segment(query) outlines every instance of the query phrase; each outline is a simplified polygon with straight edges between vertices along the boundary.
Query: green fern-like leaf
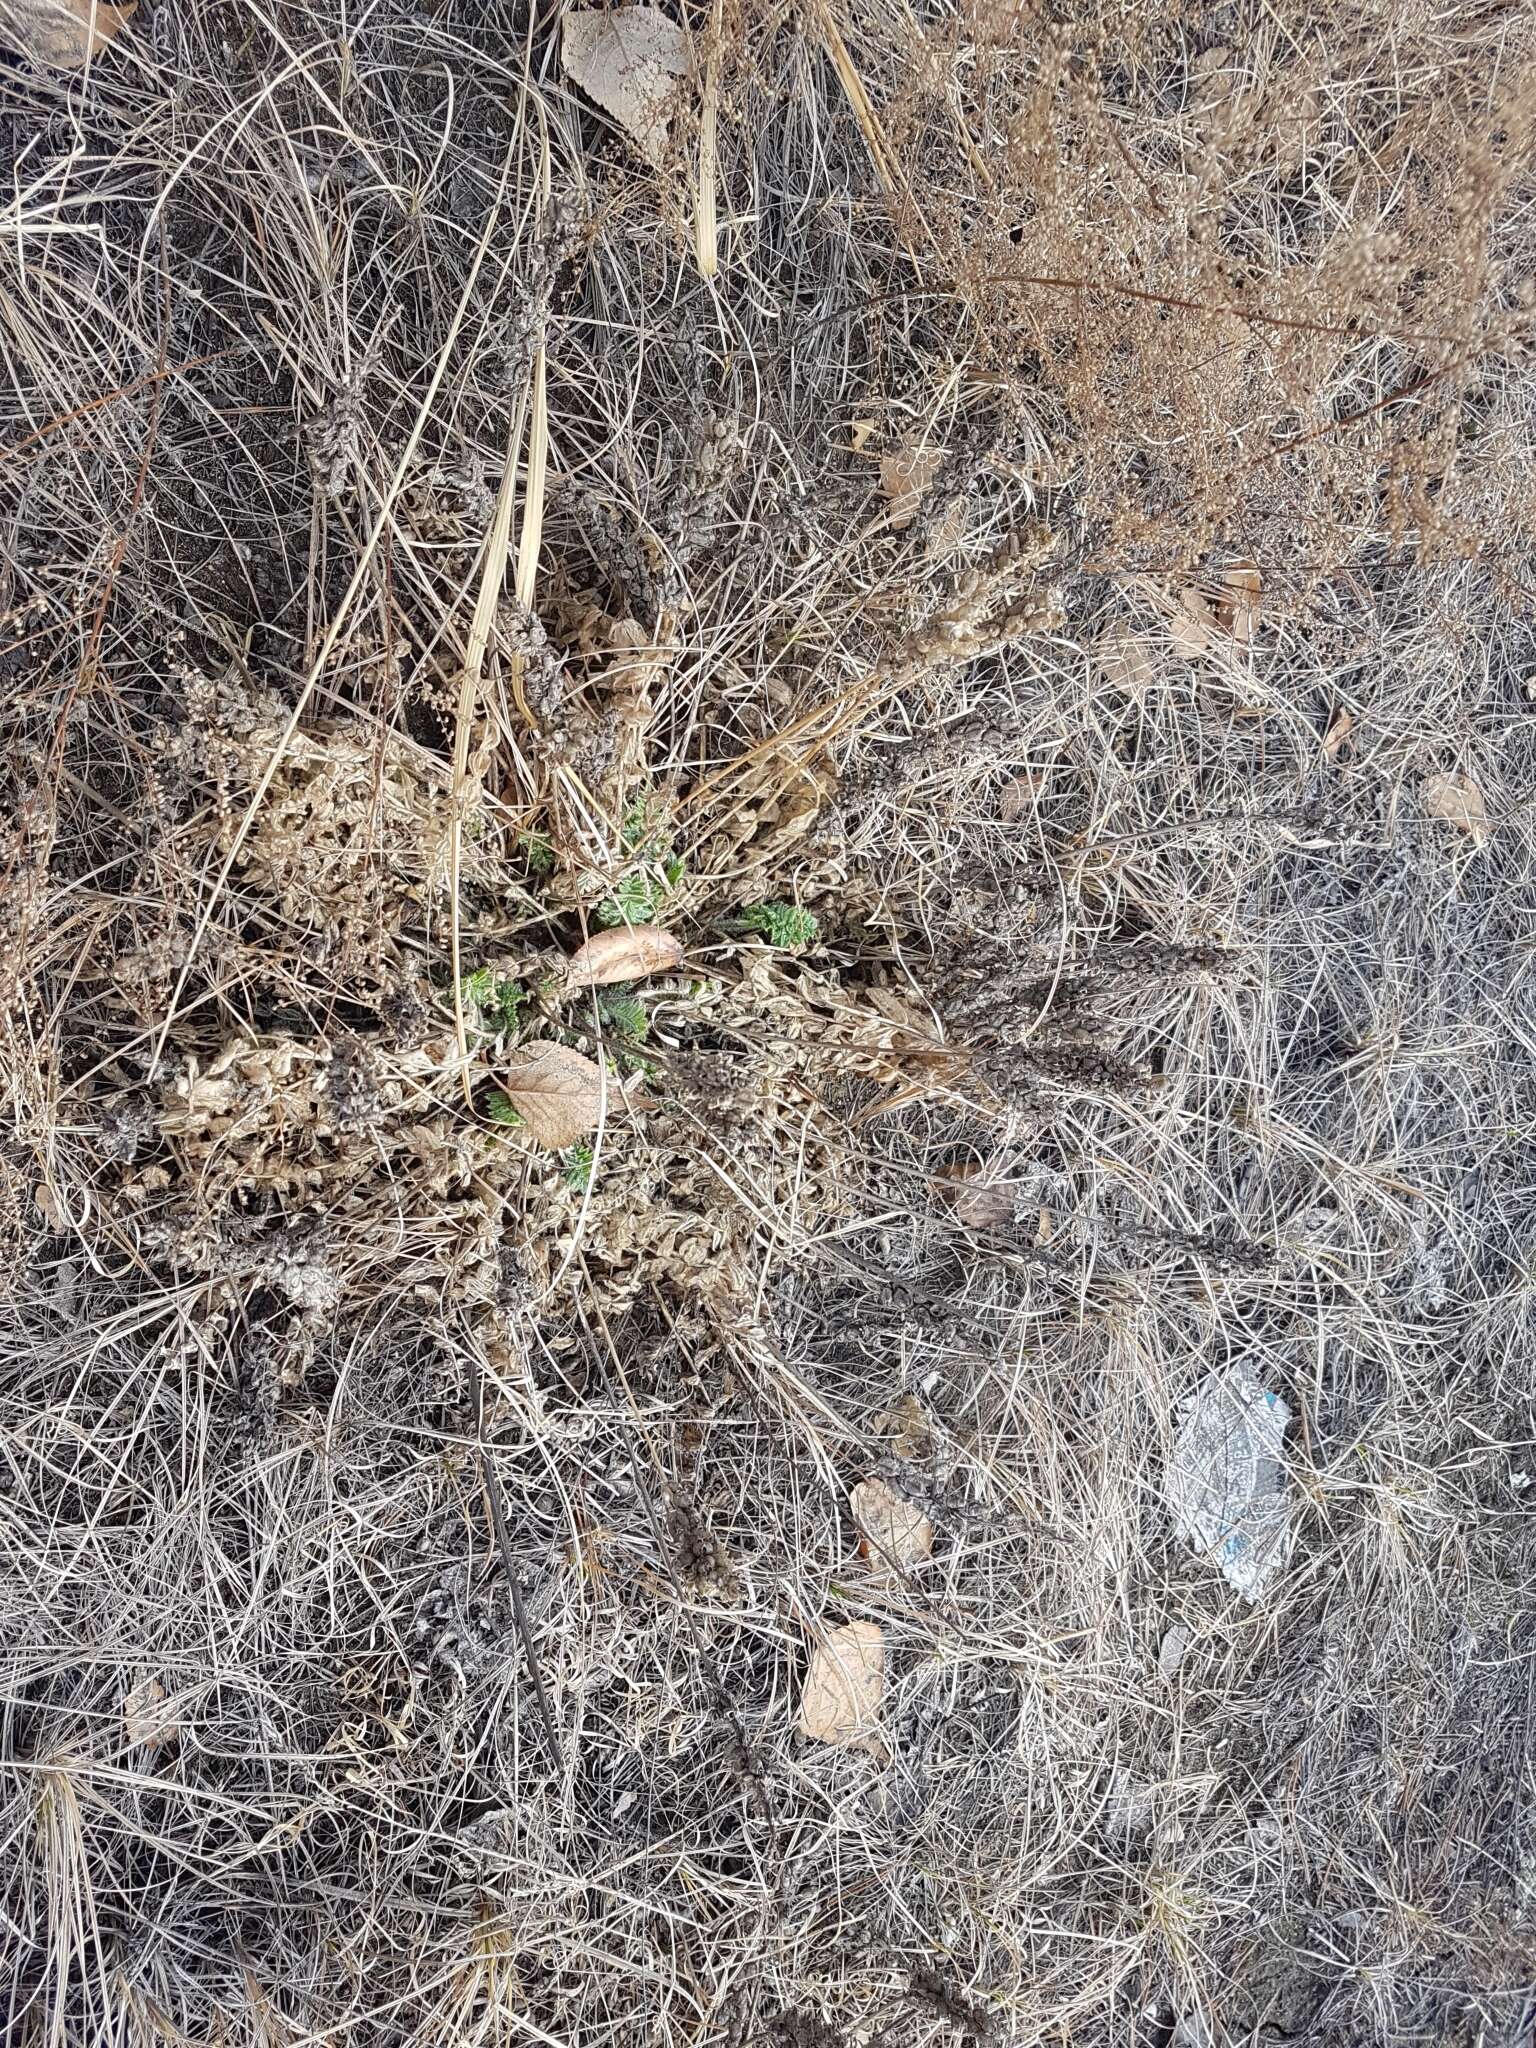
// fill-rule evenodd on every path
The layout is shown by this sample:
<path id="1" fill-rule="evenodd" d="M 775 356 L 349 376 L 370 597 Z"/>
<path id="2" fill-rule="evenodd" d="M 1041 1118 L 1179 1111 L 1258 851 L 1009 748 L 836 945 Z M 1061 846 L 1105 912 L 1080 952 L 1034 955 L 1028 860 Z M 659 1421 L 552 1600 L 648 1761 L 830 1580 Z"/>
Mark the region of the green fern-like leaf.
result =
<path id="1" fill-rule="evenodd" d="M 562 1153 L 562 1173 L 568 1184 L 578 1192 L 585 1193 L 590 1189 L 594 1164 L 594 1156 L 591 1146 L 583 1142 L 579 1142 Z"/>
<path id="2" fill-rule="evenodd" d="M 600 901 L 594 913 L 595 923 L 605 928 L 654 922 L 659 914 L 664 891 L 660 879 L 649 869 L 634 869 L 622 877 L 613 895 Z"/>
<path id="3" fill-rule="evenodd" d="M 814 942 L 819 932 L 819 924 L 815 915 L 799 906 L 780 902 L 763 902 L 745 907 L 742 913 L 742 921 L 748 929 L 760 933 L 776 948 L 791 949 L 805 946 Z"/>
<path id="4" fill-rule="evenodd" d="M 517 844 L 531 872 L 537 877 L 546 877 L 554 871 L 555 859 L 552 843 L 544 834 L 532 831 L 521 831 L 517 837 Z"/>
<path id="5" fill-rule="evenodd" d="M 460 986 L 464 1003 L 479 1010 L 484 1021 L 493 1030 L 509 1033 L 517 1028 L 519 1011 L 527 998 L 527 992 L 518 981 L 497 974 L 490 968 L 483 967 L 473 970 L 462 978 Z"/>
<path id="6" fill-rule="evenodd" d="M 643 1002 L 635 995 L 626 990 L 604 992 L 599 999 L 599 1013 L 617 1034 L 634 1042 L 642 1042 L 648 1034 L 649 1017 Z"/>

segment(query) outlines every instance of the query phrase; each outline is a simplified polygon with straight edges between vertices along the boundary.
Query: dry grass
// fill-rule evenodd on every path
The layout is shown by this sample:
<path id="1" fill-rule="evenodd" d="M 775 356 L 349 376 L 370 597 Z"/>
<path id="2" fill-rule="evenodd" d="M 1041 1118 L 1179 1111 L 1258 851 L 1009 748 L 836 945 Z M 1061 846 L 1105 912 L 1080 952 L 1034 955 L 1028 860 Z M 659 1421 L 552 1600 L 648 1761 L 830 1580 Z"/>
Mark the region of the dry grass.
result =
<path id="1" fill-rule="evenodd" d="M 5 1292 L 0 1370 L 0 1992 L 16 2044 L 743 2043 L 1521 2043 L 1536 2018 L 1536 1812 L 1530 1789 L 1533 1407 L 1531 483 L 1532 17 L 1518 7 L 1030 8 L 689 9 L 699 59 L 656 173 L 564 81 L 548 14 L 148 2 L 84 73 L 5 71 L 4 330 Z M 1184 1395 L 1231 1360 L 1288 1401 L 1293 1553 L 1252 1607 L 1174 1539 L 1161 1479 Z M 559 1156 L 497 1118 L 509 1051 L 547 1037 L 606 1064 L 599 1128 Z M 881 1738 L 843 1749 L 795 1733 L 810 1649 L 850 1619 L 884 1630 Z M 629 920 L 675 931 L 684 963 L 627 989 L 565 990 L 558 965 L 594 930 Z M 931 1523 L 932 1557 L 863 1556 L 849 1493 L 873 1475 Z M 774 946 L 760 904 L 813 912 L 814 942 Z M 1434 813 L 1441 774 L 1464 776 L 1461 823 Z"/>

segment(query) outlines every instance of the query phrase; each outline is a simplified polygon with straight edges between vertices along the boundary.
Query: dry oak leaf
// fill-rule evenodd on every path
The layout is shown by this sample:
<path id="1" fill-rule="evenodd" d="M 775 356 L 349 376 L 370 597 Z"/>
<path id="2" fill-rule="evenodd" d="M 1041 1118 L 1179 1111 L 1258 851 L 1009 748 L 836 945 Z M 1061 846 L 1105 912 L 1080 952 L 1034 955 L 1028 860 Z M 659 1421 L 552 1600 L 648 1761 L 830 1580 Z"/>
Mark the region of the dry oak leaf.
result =
<path id="1" fill-rule="evenodd" d="M 1471 837 L 1476 846 L 1484 845 L 1490 836 L 1489 822 L 1482 790 L 1469 775 L 1455 771 L 1430 775 L 1421 786 L 1421 799 L 1427 813 L 1454 826 Z"/>
<path id="2" fill-rule="evenodd" d="M 881 457 L 880 472 L 882 489 L 890 500 L 889 523 L 893 529 L 902 530 L 911 526 L 919 510 L 923 494 L 937 474 L 943 458 L 941 452 L 908 449 Z"/>
<path id="3" fill-rule="evenodd" d="M 100 4 L 93 6 L 90 0 L 0 0 L 0 29 L 29 57 L 40 64 L 61 69 L 77 69 L 108 46 L 136 11 L 136 0 L 123 7 Z"/>
<path id="4" fill-rule="evenodd" d="M 689 44 L 685 29 L 658 8 L 642 4 L 609 12 L 599 9 L 578 9 L 566 14 L 562 32 L 562 60 L 566 72 L 575 85 L 615 120 L 653 168 L 662 167 L 676 82 L 689 70 Z"/>
<path id="5" fill-rule="evenodd" d="M 877 1754 L 885 1754 L 878 1735 L 878 1714 L 884 1691 L 885 1653 L 883 1632 L 877 1624 L 860 1620 L 833 1630 L 814 1648 L 801 1696 L 797 1725 L 800 1733 L 814 1740 L 839 1746 L 866 1748 Z"/>
<path id="6" fill-rule="evenodd" d="M 569 988 L 594 987 L 636 980 L 674 968 L 682 958 L 682 944 L 671 932 L 654 924 L 608 929 L 592 935 L 566 962 L 566 981 Z"/>
<path id="7" fill-rule="evenodd" d="M 904 1570 L 931 1556 L 934 1537 L 933 1525 L 921 1507 L 896 1493 L 880 1479 L 872 1478 L 856 1484 L 850 1494 L 850 1507 L 861 1536 L 860 1552 L 876 1564 L 893 1564 Z"/>
<path id="8" fill-rule="evenodd" d="M 597 1127 L 601 1120 L 605 1078 L 594 1062 L 577 1051 L 552 1040 L 539 1040 L 519 1048 L 504 1072 L 502 1086 L 534 1139 L 553 1150 L 564 1150 Z M 616 1086 L 609 1095 L 617 1097 Z"/>

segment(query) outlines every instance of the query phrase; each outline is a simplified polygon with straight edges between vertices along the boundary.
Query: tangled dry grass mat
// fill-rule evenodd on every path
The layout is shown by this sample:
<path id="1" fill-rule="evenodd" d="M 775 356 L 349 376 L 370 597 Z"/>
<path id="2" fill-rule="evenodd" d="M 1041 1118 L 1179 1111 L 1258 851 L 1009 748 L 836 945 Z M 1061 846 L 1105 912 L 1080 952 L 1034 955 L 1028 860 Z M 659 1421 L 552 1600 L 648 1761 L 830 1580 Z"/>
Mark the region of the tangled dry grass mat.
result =
<path id="1" fill-rule="evenodd" d="M 9 0 L 0 18 L 0 215 L 5 1129 L 0 1144 L 0 2011 L 15 2048 L 890 2048 L 1527 2043 L 1536 2019 L 1532 950 L 1535 14 L 1500 0 L 995 5 L 986 0 L 651 0 L 605 9 L 456 0 Z"/>

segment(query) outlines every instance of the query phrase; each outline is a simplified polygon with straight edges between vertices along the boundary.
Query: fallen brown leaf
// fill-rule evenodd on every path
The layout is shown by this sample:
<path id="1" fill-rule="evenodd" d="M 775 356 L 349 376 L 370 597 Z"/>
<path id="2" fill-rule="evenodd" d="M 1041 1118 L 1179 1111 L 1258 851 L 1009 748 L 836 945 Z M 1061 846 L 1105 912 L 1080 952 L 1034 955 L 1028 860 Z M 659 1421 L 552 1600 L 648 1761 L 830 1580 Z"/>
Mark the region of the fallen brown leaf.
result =
<path id="1" fill-rule="evenodd" d="M 106 48 L 136 11 L 136 0 L 123 7 L 100 4 L 93 7 L 90 0 L 0 0 L 0 23 L 30 59 L 52 68 L 76 69 Z"/>
<path id="2" fill-rule="evenodd" d="M 890 1437 L 893 1454 L 905 1462 L 913 1462 L 926 1456 L 932 1447 L 932 1430 L 926 1413 L 914 1394 L 906 1392 L 899 1395 L 877 1419 L 876 1426 L 881 1433 Z"/>
<path id="3" fill-rule="evenodd" d="M 1147 635 L 1137 632 L 1127 620 L 1113 622 L 1096 640 L 1093 649 L 1093 661 L 1110 686 L 1133 696 L 1140 696 L 1155 682 L 1157 674 L 1157 651 L 1155 642 Z"/>
<path id="4" fill-rule="evenodd" d="M 177 1731 L 174 1721 L 164 1708 L 167 1695 L 164 1685 L 152 1676 L 142 1680 L 125 1695 L 122 1705 L 124 1733 L 129 1744 L 159 1747 Z"/>
<path id="5" fill-rule="evenodd" d="M 880 467 L 882 489 L 890 500 L 889 523 L 893 529 L 900 530 L 910 527 L 917 515 L 923 495 L 937 474 L 942 461 L 941 451 L 907 449 L 882 457 Z"/>
<path id="6" fill-rule="evenodd" d="M 630 927 L 618 927 L 593 934 L 566 962 L 567 987 L 595 987 L 639 979 L 674 968 L 682 958 L 682 943 L 669 931 L 653 924 Z"/>
<path id="7" fill-rule="evenodd" d="M 972 1162 L 947 1168 L 932 1177 L 931 1185 L 948 1199 L 958 1220 L 974 1229 L 1002 1226 L 1014 1221 L 1015 1192 L 1009 1183 L 984 1178 L 993 1162 Z"/>
<path id="8" fill-rule="evenodd" d="M 641 4 L 610 12 L 600 9 L 576 9 L 565 16 L 562 33 L 562 60 L 567 75 L 583 92 L 614 119 L 650 164 L 659 169 L 664 159 L 676 83 L 688 70 L 689 44 L 686 30 L 657 7 Z"/>
<path id="9" fill-rule="evenodd" d="M 1250 646 L 1258 622 L 1262 587 L 1259 571 L 1253 563 L 1236 563 L 1222 573 L 1222 588 L 1215 601 L 1214 611 L 1217 622 L 1239 646 Z"/>
<path id="10" fill-rule="evenodd" d="M 1421 798 L 1427 813 L 1452 825 L 1472 838 L 1475 845 L 1485 844 L 1491 835 L 1485 802 L 1481 789 L 1469 775 L 1456 771 L 1430 775 L 1421 786 Z"/>
<path id="11" fill-rule="evenodd" d="M 1029 810 L 1046 787 L 1047 777 L 1042 773 L 1029 773 L 1013 778 L 1003 787 L 999 797 L 999 816 L 1002 822 L 1014 823 Z"/>
<path id="12" fill-rule="evenodd" d="M 1341 707 L 1335 707 L 1323 740 L 1323 752 L 1328 759 L 1335 760 L 1345 751 L 1353 751 L 1352 735 L 1354 727 L 1354 721 L 1351 715 Z"/>
<path id="13" fill-rule="evenodd" d="M 860 1552 L 878 1566 L 893 1564 L 904 1571 L 932 1554 L 934 1535 L 932 1522 L 918 1505 L 902 1497 L 879 1479 L 868 1479 L 855 1485 L 850 1496 L 851 1511 L 861 1534 Z"/>
<path id="14" fill-rule="evenodd" d="M 503 1076 L 503 1087 L 508 1098 L 535 1139 L 551 1149 L 563 1150 L 597 1127 L 601 1120 L 604 1079 L 598 1067 L 580 1052 L 551 1040 L 540 1040 L 519 1048 Z"/>
<path id="15" fill-rule="evenodd" d="M 845 1747 L 862 1747 L 883 1755 L 876 1722 L 884 1688 L 885 1658 L 883 1630 L 871 1621 L 854 1621 L 832 1631 L 814 1648 L 801 1696 L 797 1725 L 800 1733 L 814 1740 Z"/>
<path id="16" fill-rule="evenodd" d="M 898 991 L 888 987 L 874 985 L 867 992 L 871 1005 L 886 1020 L 926 1041 L 931 1041 L 933 1032 L 932 1019 Z"/>
<path id="17" fill-rule="evenodd" d="M 1215 609 L 1202 592 L 1194 586 L 1186 586 L 1178 592 L 1168 618 L 1168 633 L 1173 645 L 1187 657 L 1196 658 L 1208 654 L 1216 644 L 1222 629 Z"/>

